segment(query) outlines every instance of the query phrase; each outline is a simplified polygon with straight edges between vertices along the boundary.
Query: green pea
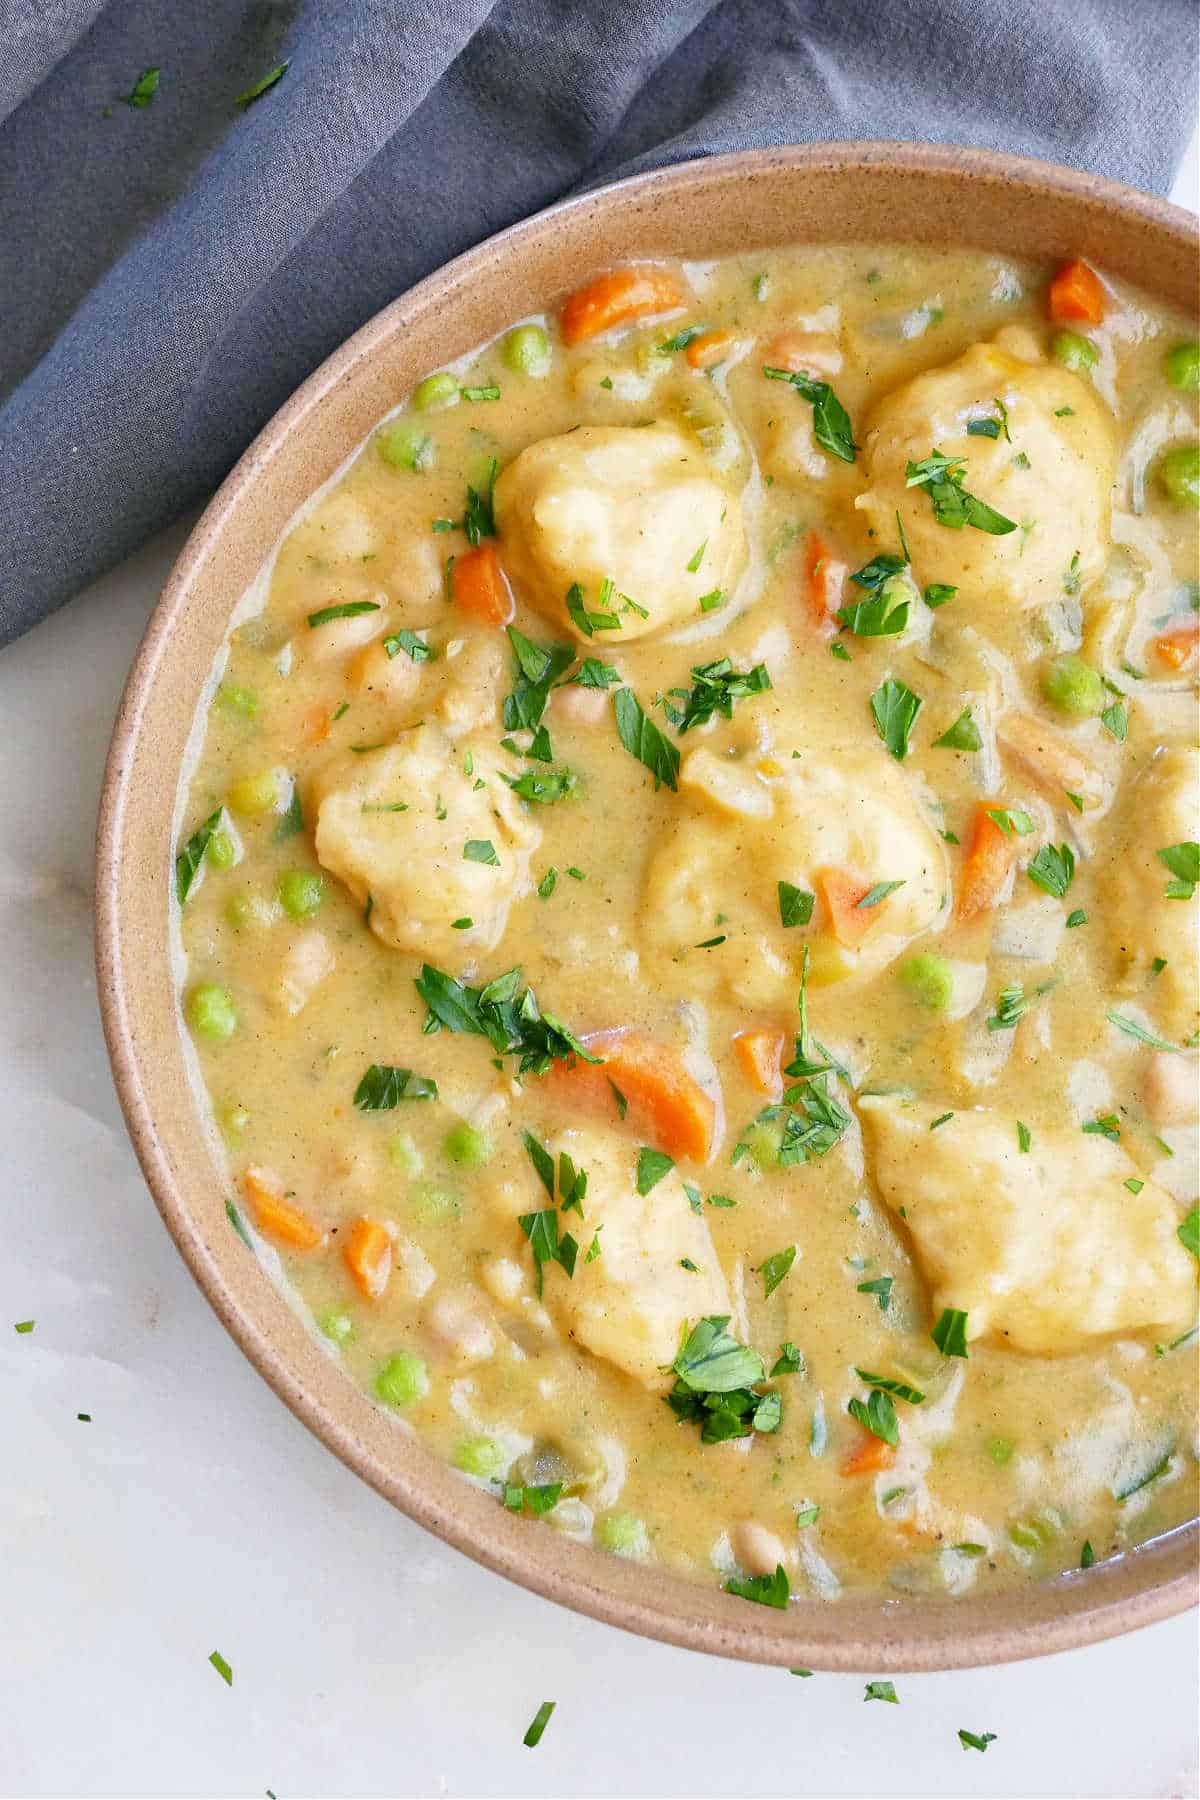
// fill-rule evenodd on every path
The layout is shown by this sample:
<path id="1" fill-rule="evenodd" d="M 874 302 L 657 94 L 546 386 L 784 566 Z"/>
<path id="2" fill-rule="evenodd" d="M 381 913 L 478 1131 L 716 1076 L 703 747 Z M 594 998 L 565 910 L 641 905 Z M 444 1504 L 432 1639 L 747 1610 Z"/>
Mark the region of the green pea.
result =
<path id="1" fill-rule="evenodd" d="M 353 1336 L 353 1321 L 348 1313 L 338 1310 L 332 1310 L 325 1313 L 319 1321 L 319 1328 L 325 1337 L 338 1344 L 344 1343 Z"/>
<path id="2" fill-rule="evenodd" d="M 642 1520 L 633 1514 L 611 1514 L 597 1522 L 595 1529 L 596 1539 L 602 1548 L 631 1560 L 643 1560 L 649 1552 L 649 1543 L 646 1528 Z"/>
<path id="3" fill-rule="evenodd" d="M 402 1352 L 389 1357 L 377 1370 L 374 1382 L 375 1394 L 390 1407 L 401 1408 L 421 1398 L 428 1392 L 429 1384 L 426 1364 L 422 1358 L 412 1353 Z"/>
<path id="4" fill-rule="evenodd" d="M 932 953 L 921 953 L 910 958 L 899 968 L 900 979 L 918 1003 L 933 1010 L 944 1010 L 951 1004 L 954 982 L 953 967 L 947 959 Z"/>
<path id="5" fill-rule="evenodd" d="M 223 869 L 231 867 L 237 859 L 237 846 L 231 834 L 222 828 L 214 832 L 207 845 L 206 854 L 207 861 L 216 868 Z"/>
<path id="6" fill-rule="evenodd" d="M 435 459 L 433 439 L 415 423 L 402 419 L 378 432 L 376 441 L 381 459 L 389 465 L 416 472 L 430 469 Z"/>
<path id="7" fill-rule="evenodd" d="M 241 778 L 232 785 L 228 793 L 228 804 L 235 813 L 252 816 L 262 815 L 277 810 L 281 799 L 281 785 L 280 772 L 276 769 L 268 769 L 254 775 Z"/>
<path id="8" fill-rule="evenodd" d="M 1176 507 L 1200 511 L 1200 444 L 1179 446 L 1167 452 L 1160 461 L 1158 467 L 1159 480 L 1169 500 Z"/>
<path id="9" fill-rule="evenodd" d="M 497 1475 L 507 1464 L 509 1457 L 504 1447 L 493 1438 L 485 1435 L 461 1440 L 452 1453 L 454 1466 L 466 1474 L 485 1479 Z"/>
<path id="10" fill-rule="evenodd" d="M 221 1127 L 226 1136 L 236 1138 L 242 1135 L 250 1122 L 250 1115 L 246 1108 L 236 1103 L 229 1103 L 221 1111 Z"/>
<path id="11" fill-rule="evenodd" d="M 1099 354 L 1094 344 L 1087 338 L 1077 333 L 1063 330 L 1057 333 L 1052 342 L 1052 353 L 1059 362 L 1069 369 L 1079 373 L 1090 371 L 1099 362 Z"/>
<path id="12" fill-rule="evenodd" d="M 403 1132 L 397 1132 L 390 1137 L 387 1144 L 387 1155 L 392 1166 L 411 1176 L 420 1174 L 424 1165 L 424 1159 L 410 1134 Z"/>
<path id="13" fill-rule="evenodd" d="M 209 983 L 200 985 L 193 989 L 187 998 L 186 1011 L 188 1022 L 194 1032 L 215 1042 L 226 1042 L 236 1030 L 238 1021 L 234 1000 L 228 989 L 216 984 Z"/>
<path id="14" fill-rule="evenodd" d="M 288 916 L 297 921 L 310 917 L 320 909 L 324 896 L 324 882 L 321 874 L 303 870 L 288 870 L 280 876 L 277 888 L 278 899 Z"/>
<path id="15" fill-rule="evenodd" d="M 1200 340 L 1185 340 L 1174 345 L 1167 353 L 1164 359 L 1164 372 L 1169 383 L 1180 391 L 1200 391 Z"/>
<path id="16" fill-rule="evenodd" d="M 492 1143 L 485 1134 L 464 1121 L 460 1121 L 449 1132 L 444 1140 L 443 1149 L 448 1159 L 454 1164 L 471 1168 L 481 1167 L 489 1161 L 493 1153 Z"/>
<path id="17" fill-rule="evenodd" d="M 1106 705 L 1105 689 L 1099 673 L 1074 652 L 1068 652 L 1053 658 L 1042 671 L 1042 686 L 1045 697 L 1059 711 L 1075 717 L 1091 717 L 1099 714 Z"/>
<path id="18" fill-rule="evenodd" d="M 538 325 L 528 324 L 516 328 L 506 336 L 503 346 L 503 358 L 507 366 L 516 372 L 536 378 L 544 377 L 549 371 L 551 359 L 550 344 L 545 330 Z"/>
<path id="19" fill-rule="evenodd" d="M 216 700 L 225 711 L 250 720 L 256 716 L 258 708 L 258 698 L 254 691 L 248 688 L 234 684 L 222 683 L 217 690 Z"/>
<path id="20" fill-rule="evenodd" d="M 988 1441 L 987 1449 L 991 1460 L 998 1466 L 1006 1466 L 1010 1461 L 1014 1452 L 1014 1446 L 1010 1439 L 995 1437 Z"/>
<path id="21" fill-rule="evenodd" d="M 741 1141 L 746 1143 L 755 1164 L 762 1170 L 778 1167 L 783 1127 L 776 1121 L 757 1121 L 744 1133 Z"/>
<path id="22" fill-rule="evenodd" d="M 457 1215 L 460 1209 L 459 1197 L 451 1191 L 440 1189 L 428 1182 L 419 1182 L 409 1190 L 409 1200 L 416 1215 L 421 1222 L 432 1224 Z"/>
<path id="23" fill-rule="evenodd" d="M 224 910 L 227 921 L 237 930 L 266 928 L 276 921 L 272 905 L 262 894 L 251 888 L 246 888 L 231 894 L 226 902 Z"/>
<path id="24" fill-rule="evenodd" d="M 455 377 L 446 371 L 440 371 L 423 379 L 413 391 L 412 402 L 416 409 L 422 411 L 447 408 L 460 402 L 460 387 Z"/>

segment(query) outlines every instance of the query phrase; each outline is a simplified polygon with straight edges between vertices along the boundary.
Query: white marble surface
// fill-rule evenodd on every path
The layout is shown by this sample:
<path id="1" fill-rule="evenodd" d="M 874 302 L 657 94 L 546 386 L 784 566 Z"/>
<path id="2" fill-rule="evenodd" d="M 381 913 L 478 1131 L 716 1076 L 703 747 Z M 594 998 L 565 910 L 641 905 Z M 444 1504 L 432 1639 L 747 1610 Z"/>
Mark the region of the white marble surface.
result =
<path id="1" fill-rule="evenodd" d="M 94 812 L 106 742 L 125 672 L 183 531 L 177 527 L 0 657 L 0 928 L 8 973 L 0 985 L 0 1605 L 4 1626 L 0 1695 L 0 1795 L 486 1795 L 1189 1796 L 1197 1791 L 1196 1697 L 1200 1676 L 1195 1613 L 1119 1641 L 1034 1664 L 896 1680 L 901 1705 L 865 1704 L 859 1677 L 797 1678 L 664 1649 L 573 1616 L 507 1585 L 431 1539 L 366 1489 L 291 1418 L 220 1329 L 161 1228 L 124 1136 L 96 1019 L 89 912 Z M 525 1750 L 520 1736 L 544 1697 L 559 1703 L 540 1748 Z M 998 1734 L 985 1756 L 959 1748 L 957 1727 Z M 1174 197 L 1195 207 L 1195 146 Z M 231 1690 L 207 1663 L 215 1648 L 233 1665 Z"/>

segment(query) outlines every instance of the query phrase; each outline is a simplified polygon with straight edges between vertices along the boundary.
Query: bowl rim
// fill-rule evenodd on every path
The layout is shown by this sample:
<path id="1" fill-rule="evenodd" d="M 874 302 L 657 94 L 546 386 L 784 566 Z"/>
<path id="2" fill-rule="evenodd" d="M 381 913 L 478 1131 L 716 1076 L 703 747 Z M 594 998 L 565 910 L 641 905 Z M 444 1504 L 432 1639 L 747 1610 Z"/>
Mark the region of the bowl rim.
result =
<path id="1" fill-rule="evenodd" d="M 515 223 L 457 256 L 390 301 L 321 362 L 259 432 L 225 477 L 189 533 L 147 623 L 119 703 L 103 777 L 96 833 L 95 954 L 101 1018 L 119 1102 L 141 1170 L 163 1221 L 200 1289 L 250 1362 L 301 1422 L 359 1476 L 421 1525 L 486 1567 L 581 1614 L 684 1648 L 784 1666 L 803 1653 L 815 1668 L 895 1672 L 981 1666 L 1079 1647 L 1168 1618 L 1196 1603 L 1200 1520 L 1171 1532 L 1166 1574 L 1158 1567 L 1166 1538 L 1077 1572 L 1026 1587 L 1028 1619 L 1020 1625 L 988 1617 L 1000 1594 L 943 1602 L 888 1602 L 892 1626 L 846 1638 L 835 1629 L 840 1607 L 823 1608 L 832 1629 L 789 1638 L 778 1627 L 785 1614 L 742 1604 L 734 1617 L 721 1613 L 725 1597 L 713 1592 L 714 1621 L 642 1601 L 625 1564 L 608 1579 L 597 1574 L 595 1552 L 581 1552 L 565 1574 L 539 1555 L 540 1533 L 525 1533 L 522 1542 L 481 1541 L 457 1512 L 426 1503 L 414 1479 L 385 1471 L 346 1422 L 304 1389 L 284 1351 L 242 1310 L 221 1265 L 183 1201 L 158 1131 L 122 971 L 123 926 L 120 877 L 134 757 L 150 693 L 197 573 L 205 566 L 241 494 L 285 447 L 294 428 L 414 310 L 440 291 L 455 292 L 476 273 L 567 216 L 618 205 L 653 189 L 678 194 L 781 170 L 820 172 L 875 168 L 1001 181 L 1034 199 L 1057 196 L 1139 219 L 1178 240 L 1193 240 L 1197 222 L 1182 208 L 1104 177 L 1023 156 L 945 144 L 847 140 L 762 148 L 670 163 L 586 189 Z M 671 1586 L 694 1592 L 697 1585 L 675 1575 Z M 1149 1579 L 1128 1578 L 1140 1564 Z"/>

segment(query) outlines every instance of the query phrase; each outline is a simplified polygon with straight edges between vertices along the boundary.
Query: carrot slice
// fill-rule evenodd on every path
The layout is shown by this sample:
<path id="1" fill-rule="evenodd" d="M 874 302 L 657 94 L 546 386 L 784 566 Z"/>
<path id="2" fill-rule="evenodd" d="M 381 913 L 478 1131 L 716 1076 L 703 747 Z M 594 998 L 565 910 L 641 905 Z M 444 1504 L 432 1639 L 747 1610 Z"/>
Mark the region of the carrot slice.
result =
<path id="1" fill-rule="evenodd" d="M 669 311 L 683 304 L 684 294 L 681 284 L 671 271 L 660 266 L 646 264 L 629 266 L 606 273 L 572 293 L 563 304 L 560 322 L 561 335 L 565 344 L 570 347 L 642 316 Z"/>
<path id="2" fill-rule="evenodd" d="M 845 948 L 857 948 L 879 917 L 880 906 L 864 908 L 859 904 L 870 891 L 872 884 L 849 871 L 838 867 L 827 867 L 814 871 L 814 886 L 825 907 L 833 937 Z"/>
<path id="3" fill-rule="evenodd" d="M 1200 616 L 1156 637 L 1154 641 L 1154 650 L 1159 659 L 1169 667 L 1178 670 L 1185 665 L 1200 640 Z"/>
<path id="4" fill-rule="evenodd" d="M 328 706 L 316 705 L 305 713 L 302 726 L 302 733 L 306 742 L 313 745 L 319 745 L 328 739 L 331 729 L 331 717 Z"/>
<path id="5" fill-rule="evenodd" d="M 1081 321 L 1099 325 L 1105 316 L 1105 297 L 1104 290 L 1096 274 L 1086 262 L 1075 260 L 1064 265 L 1056 274 L 1050 284 L 1048 297 L 1049 315 L 1053 322 L 1062 324 Z"/>
<path id="6" fill-rule="evenodd" d="M 392 1241 L 383 1224 L 365 1217 L 361 1217 L 354 1222 L 343 1248 L 343 1260 L 355 1284 L 366 1300 L 379 1300 L 388 1286 L 392 1265 Z"/>
<path id="7" fill-rule="evenodd" d="M 508 623 L 514 617 L 515 607 L 512 593 L 500 562 L 496 544 L 489 541 L 455 559 L 452 570 L 452 591 L 454 603 L 462 613 L 485 624 L 500 625 Z"/>
<path id="8" fill-rule="evenodd" d="M 836 340 L 830 334 L 799 331 L 784 331 L 776 336 L 767 347 L 764 358 L 766 366 L 818 377 L 839 372 L 842 366 L 842 356 Z"/>
<path id="9" fill-rule="evenodd" d="M 784 1032 L 761 1029 L 742 1031 L 733 1036 L 732 1045 L 736 1061 L 748 1081 L 762 1093 L 777 1096 L 782 1090 L 781 1066 L 785 1042 Z"/>
<path id="10" fill-rule="evenodd" d="M 844 1476 L 878 1473 L 891 1467 L 895 1460 L 896 1448 L 869 1433 L 863 1432 L 859 1441 L 849 1452 L 840 1466 L 840 1473 Z"/>
<path id="11" fill-rule="evenodd" d="M 691 367 L 698 370 L 708 370 L 727 358 L 735 340 L 731 332 L 723 330 L 710 330 L 699 335 L 688 344 L 686 351 L 686 360 Z"/>
<path id="12" fill-rule="evenodd" d="M 716 1103 L 689 1072 L 675 1047 L 633 1032 L 604 1031 L 582 1040 L 590 1053 L 605 1058 L 601 1064 L 589 1064 L 576 1057 L 557 1064 L 547 1077 L 571 1105 L 619 1118 L 622 1112 L 613 1089 L 618 1089 L 625 1103 L 624 1124 L 629 1133 L 675 1157 L 706 1162 L 713 1150 L 717 1118 Z"/>
<path id="13" fill-rule="evenodd" d="M 252 1166 L 245 1170 L 242 1177 L 243 1191 L 254 1212 L 255 1222 L 262 1231 L 288 1247 L 303 1250 L 315 1249 L 322 1241 L 323 1233 L 301 1210 L 293 1206 L 285 1199 L 279 1179 L 270 1172 Z"/>
<path id="14" fill-rule="evenodd" d="M 970 840 L 963 863 L 957 906 L 957 916 L 960 922 L 968 922 L 995 905 L 1003 887 L 1016 853 L 1016 842 L 1006 834 L 991 816 L 989 808 L 998 808 L 999 802 L 981 802 L 976 804 Z"/>
<path id="15" fill-rule="evenodd" d="M 809 616 L 824 634 L 831 634 L 835 627 L 834 615 L 842 603 L 846 572 L 846 564 L 833 556 L 827 541 L 813 530 L 805 537 L 802 562 L 804 595 Z"/>

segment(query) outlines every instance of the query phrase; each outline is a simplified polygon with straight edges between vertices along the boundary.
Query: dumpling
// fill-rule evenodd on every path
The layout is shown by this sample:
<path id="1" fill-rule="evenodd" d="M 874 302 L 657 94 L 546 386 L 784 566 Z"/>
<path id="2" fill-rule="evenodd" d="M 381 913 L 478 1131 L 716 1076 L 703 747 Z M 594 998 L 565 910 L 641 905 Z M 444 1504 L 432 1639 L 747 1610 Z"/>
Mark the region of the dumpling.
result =
<path id="1" fill-rule="evenodd" d="M 731 593 L 746 561 L 746 544 L 738 495 L 718 479 L 700 443 L 672 426 L 658 424 L 645 427 L 582 427 L 565 435 L 539 440 L 520 453 L 498 478 L 494 500 L 505 568 L 519 593 L 555 624 L 582 639 L 588 635 L 566 609 L 566 594 L 577 584 L 586 613 L 614 615 L 618 628 L 599 628 L 595 642 L 605 645 L 654 634 L 685 620 L 700 619 L 700 597 L 719 588 Z"/>
<path id="2" fill-rule="evenodd" d="M 694 805 L 665 835 L 648 869 L 642 918 L 643 939 L 658 952 L 674 957 L 713 936 L 718 915 L 727 940 L 716 950 L 688 958 L 685 969 L 692 985 L 721 985 L 751 1006 L 776 1004 L 797 974 L 803 944 L 810 944 L 814 984 L 875 972 L 899 955 L 913 938 L 933 927 L 944 914 L 950 886 L 942 842 L 921 812 L 914 786 L 892 759 L 871 745 L 828 744 L 793 757 L 756 754 L 720 755 L 703 746 L 684 758 L 679 791 Z M 818 896 L 809 931 L 782 928 L 778 883 L 784 882 Z M 866 910 L 851 905 L 834 919 L 840 884 L 859 898 L 883 881 L 902 884 Z"/>
<path id="3" fill-rule="evenodd" d="M 1108 551 L 1115 452 L 1111 420 L 1089 384 L 1057 363 L 1027 363 L 994 345 L 979 344 L 949 365 L 925 372 L 883 399 L 870 417 L 863 447 L 867 489 L 856 501 L 880 544 L 896 545 L 896 513 L 901 515 L 915 578 L 922 587 L 935 582 L 958 586 L 972 603 L 989 600 L 1013 608 L 1043 605 L 1062 597 L 1067 575 L 1073 590 L 1100 575 Z M 996 536 L 968 525 L 958 530 L 938 522 L 927 489 L 906 487 L 906 466 L 928 458 L 934 450 L 965 461 L 964 488 L 1013 522 L 1018 529 Z M 967 434 L 971 419 L 998 418 L 997 400 L 1007 409 L 1007 428 L 994 437 Z"/>
<path id="4" fill-rule="evenodd" d="M 317 859 L 368 909 L 370 929 L 385 943 L 435 960 L 461 964 L 464 954 L 494 948 L 504 932 L 511 903 L 530 891 L 529 859 L 542 834 L 501 776 L 519 771 L 515 761 L 484 739 L 452 741 L 438 727 L 428 724 L 411 729 L 397 744 L 334 760 L 313 779 Z M 454 930 L 452 921 L 463 916 L 473 920 L 470 928 Z"/>
<path id="5" fill-rule="evenodd" d="M 937 1108 L 879 1096 L 858 1099 L 870 1170 L 884 1199 L 897 1213 L 901 1208 L 930 1290 L 934 1318 L 947 1306 L 966 1311 L 968 1339 L 988 1338 L 1029 1354 L 1054 1355 L 1078 1350 L 1098 1335 L 1177 1326 L 1195 1311 L 1196 1263 L 1177 1238 L 1178 1211 L 1163 1189 L 1148 1179 L 1135 1195 L 1123 1184 L 1141 1173 L 1120 1145 L 1072 1126 L 1035 1130 L 1029 1152 L 1020 1152 L 1013 1118 L 986 1110 L 961 1111 L 931 1134 Z"/>
<path id="6" fill-rule="evenodd" d="M 621 1139 L 591 1132 L 565 1133 L 553 1148 L 566 1151 L 589 1178 L 581 1221 L 574 1212 L 559 1217 L 561 1229 L 570 1230 L 581 1244 L 573 1278 L 550 1266 L 545 1273 L 545 1304 L 562 1328 L 583 1346 L 658 1393 L 672 1384 L 669 1368 L 678 1351 L 683 1326 L 707 1315 L 732 1313 L 728 1289 L 705 1219 L 692 1211 L 679 1174 L 673 1169 L 643 1197 L 636 1189 L 637 1148 Z M 599 1239 L 600 1253 L 589 1263 L 584 1253 L 594 1236 Z"/>
<path id="7" fill-rule="evenodd" d="M 1200 1004 L 1197 899 L 1168 898 L 1166 890 L 1175 877 L 1156 852 L 1200 837 L 1200 750 L 1176 746 L 1158 755 L 1125 793 L 1120 832 L 1112 846 L 1107 885 L 1109 932 L 1117 950 L 1118 978 L 1136 987 L 1139 998 L 1171 1036 L 1180 1041 L 1196 1029 Z M 1156 976 L 1151 969 L 1155 957 L 1166 960 Z"/>

